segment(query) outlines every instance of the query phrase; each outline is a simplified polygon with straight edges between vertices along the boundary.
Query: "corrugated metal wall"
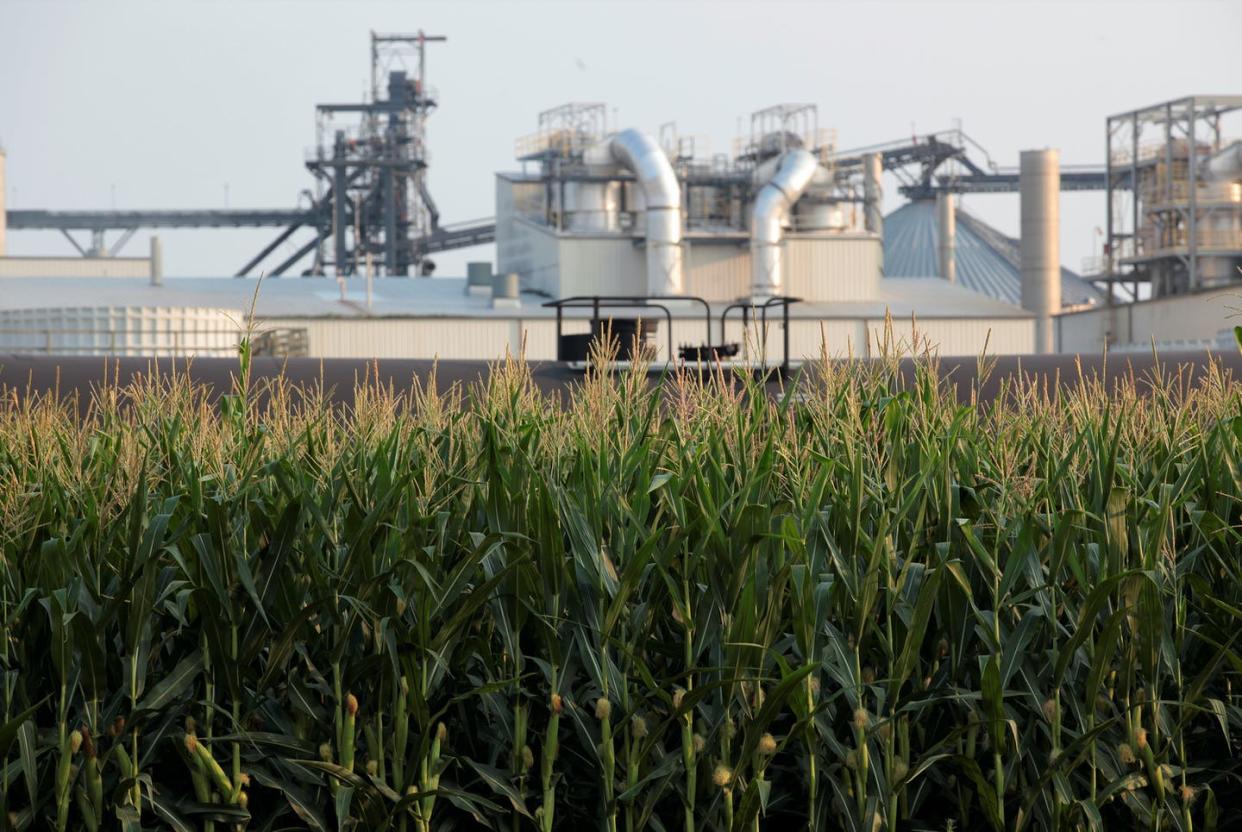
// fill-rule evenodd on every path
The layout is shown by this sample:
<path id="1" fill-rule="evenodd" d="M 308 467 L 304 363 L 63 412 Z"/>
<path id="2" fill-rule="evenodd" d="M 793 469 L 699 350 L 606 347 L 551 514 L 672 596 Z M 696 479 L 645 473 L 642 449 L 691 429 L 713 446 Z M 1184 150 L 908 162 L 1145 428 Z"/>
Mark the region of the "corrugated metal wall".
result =
<path id="1" fill-rule="evenodd" d="M 847 236 L 820 237 L 789 236 L 784 241 L 785 293 L 811 301 L 869 300 L 877 296 L 880 278 L 880 260 L 882 248 L 879 238 Z M 695 243 L 690 242 L 687 260 L 687 293 L 711 300 L 731 300 L 750 295 L 751 259 L 748 246 Z"/>
<path id="2" fill-rule="evenodd" d="M 909 320 L 892 322 L 891 337 L 886 340 L 886 321 L 882 319 L 795 319 L 790 321 L 790 353 L 792 357 L 805 360 L 817 359 L 824 350 L 831 359 L 879 354 L 884 343 L 891 343 L 896 351 L 908 351 L 916 342 L 920 350 L 926 348 L 943 356 L 978 355 L 987 343 L 987 354 L 1025 354 L 1033 351 L 1034 341 L 1033 321 L 1029 319 L 994 320 L 938 319 L 917 321 L 917 336 Z M 764 350 L 764 344 L 757 325 L 752 325 L 748 334 L 744 336 L 740 321 L 731 319 L 727 328 L 729 340 L 743 344 L 745 354 L 754 357 Z M 779 360 L 783 350 L 783 335 L 781 323 L 769 323 L 766 341 L 766 353 L 769 358 Z"/>
<path id="3" fill-rule="evenodd" d="M 502 176 L 495 176 L 495 227 L 496 269 L 497 273 L 520 272 L 516 265 L 513 235 L 513 183 Z"/>
<path id="4" fill-rule="evenodd" d="M 913 325 L 909 319 L 892 321 L 892 335 L 907 346 L 915 342 L 915 331 L 917 327 L 917 342 L 919 350 L 927 347 L 943 356 L 960 356 L 979 355 L 986 346 L 988 355 L 1028 354 L 1034 351 L 1034 320 L 1027 318 L 1008 319 L 918 319 Z M 868 337 L 872 352 L 883 342 L 886 327 L 884 320 L 868 321 Z"/>
<path id="5" fill-rule="evenodd" d="M 521 218 L 523 211 L 542 202 L 542 184 L 535 182 L 516 182 L 502 176 L 496 176 L 496 229 L 497 273 L 517 272 L 524 288 L 556 295 L 559 287 L 558 248 L 555 232 Z"/>
<path id="6" fill-rule="evenodd" d="M 522 218 L 520 205 L 540 196 L 539 183 L 517 182 L 498 176 L 496 181 L 497 237 L 497 272 L 518 272 L 523 286 L 556 297 L 593 294 L 644 294 L 646 290 L 645 258 L 642 247 L 631 236 L 587 237 L 559 234 L 554 230 Z M 785 241 L 785 292 L 812 301 L 866 300 L 876 298 L 880 279 L 882 244 L 878 237 L 867 235 L 789 235 Z M 750 295 L 751 259 L 747 245 L 686 241 L 685 292 L 711 300 L 731 300 Z"/>
<path id="7" fill-rule="evenodd" d="M 201 355 L 223 357 L 235 355 L 242 332 L 243 311 L 239 309 L 191 307 L 140 306 L 23 308 L 0 310 L 0 349 L 18 352 L 45 352 L 74 355 L 185 356 Z"/>
<path id="8" fill-rule="evenodd" d="M 692 242 L 688 243 L 685 278 L 686 293 L 710 300 L 732 300 L 749 294 L 751 276 L 750 271 L 751 258 L 747 246 L 699 243 Z"/>
<path id="9" fill-rule="evenodd" d="M 149 277 L 151 268 L 149 258 L 109 257 L 104 258 L 68 257 L 63 258 L 45 257 L 0 257 L 0 278 L 24 278 L 39 277 L 62 278 L 127 277 Z"/>
<path id="10" fill-rule="evenodd" d="M 262 326 L 277 328 L 306 328 L 308 336 L 308 353 L 314 357 L 383 358 L 394 357 L 432 357 L 488 360 L 503 357 L 507 348 L 516 353 L 520 343 L 520 329 L 515 331 L 513 319 L 397 318 L 345 319 L 341 318 L 297 319 L 266 319 Z"/>
<path id="11" fill-rule="evenodd" d="M 595 238 L 561 237 L 559 261 L 560 271 L 560 290 L 556 295 L 562 297 L 576 295 L 647 295 L 645 251 L 627 237 Z"/>
<path id="12" fill-rule="evenodd" d="M 513 219 L 507 233 L 503 258 L 498 247 L 498 269 L 500 273 L 515 272 L 519 274 L 521 286 L 525 289 L 544 293 L 550 296 L 560 296 L 560 242 L 554 231 L 536 225 L 526 220 Z"/>
<path id="13" fill-rule="evenodd" d="M 1203 293 L 1175 296 L 1058 316 L 1055 320 L 1060 352 L 1100 354 L 1106 342 L 1119 345 L 1130 343 L 1149 344 L 1152 339 L 1158 342 L 1216 340 L 1220 333 L 1230 331 L 1237 322 L 1238 299 L 1234 293 Z"/>
<path id="14" fill-rule="evenodd" d="M 525 356 L 532 360 L 554 360 L 556 353 L 554 318 L 494 318 L 268 319 L 265 326 L 305 328 L 308 332 L 309 352 L 311 356 L 365 358 L 408 357 L 491 360 L 505 356 L 506 349 L 518 356 L 525 341 Z M 987 342 L 989 354 L 1023 354 L 1033 351 L 1033 322 L 1029 319 L 934 319 L 917 321 L 919 343 L 947 356 L 977 355 Z M 818 357 L 824 344 L 830 357 L 874 354 L 885 335 L 884 319 L 836 319 L 792 319 L 790 326 L 790 352 L 796 358 L 813 359 Z M 702 317 L 675 317 L 673 328 L 674 349 L 704 342 L 706 325 Z M 740 318 L 730 317 L 726 339 L 745 345 L 745 354 L 754 358 L 762 351 L 757 325 L 752 325 L 749 337 L 743 334 Z M 778 322 L 769 323 L 766 346 L 768 357 L 779 360 L 782 350 L 782 328 Z M 893 341 L 909 346 L 913 337 L 910 320 L 892 321 Z M 659 315 L 653 342 L 662 361 L 667 355 L 667 322 Z M 565 321 L 566 333 L 588 331 L 587 321 L 575 318 Z M 713 321 L 713 332 L 718 326 L 718 318 Z M 718 332 L 711 340 L 719 341 Z"/>
<path id="15" fill-rule="evenodd" d="M 847 236 L 831 237 L 791 236 L 785 238 L 786 294 L 812 301 L 868 300 L 877 297 L 881 271 L 882 242 L 878 237 Z"/>
<path id="16" fill-rule="evenodd" d="M 1123 307 L 1106 308 L 1058 316 L 1054 321 L 1058 352 L 1073 353 L 1101 354 L 1109 340 L 1124 342 L 1130 341 L 1129 312 L 1130 305 Z"/>

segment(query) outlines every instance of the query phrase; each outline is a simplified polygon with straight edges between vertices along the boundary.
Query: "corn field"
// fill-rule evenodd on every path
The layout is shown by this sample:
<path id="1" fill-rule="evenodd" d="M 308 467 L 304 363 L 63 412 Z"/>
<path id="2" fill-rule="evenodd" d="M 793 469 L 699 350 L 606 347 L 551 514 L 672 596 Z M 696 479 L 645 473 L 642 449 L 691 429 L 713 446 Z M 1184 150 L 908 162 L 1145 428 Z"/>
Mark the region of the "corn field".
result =
<path id="1" fill-rule="evenodd" d="M 502 364 L 478 386 L 441 391 L 431 382 L 403 394 L 364 383 L 351 409 L 332 408 L 318 390 L 247 384 L 218 401 L 176 376 L 99 389 L 88 403 L 8 396 L 0 404 L 0 757 L 1 823 L 15 829 L 331 830 L 855 830 L 1236 829 L 1242 821 L 1242 700 L 1232 684 L 1242 680 L 1242 388 L 1216 370 L 1192 381 L 1174 373 L 1110 389 L 1090 378 L 1066 393 L 1012 381 L 993 404 L 958 403 L 925 360 L 913 384 L 901 382 L 893 360 L 825 364 L 777 400 L 746 379 L 669 377 L 653 392 L 642 374 L 588 376 L 560 401 L 537 393 L 521 363 Z"/>

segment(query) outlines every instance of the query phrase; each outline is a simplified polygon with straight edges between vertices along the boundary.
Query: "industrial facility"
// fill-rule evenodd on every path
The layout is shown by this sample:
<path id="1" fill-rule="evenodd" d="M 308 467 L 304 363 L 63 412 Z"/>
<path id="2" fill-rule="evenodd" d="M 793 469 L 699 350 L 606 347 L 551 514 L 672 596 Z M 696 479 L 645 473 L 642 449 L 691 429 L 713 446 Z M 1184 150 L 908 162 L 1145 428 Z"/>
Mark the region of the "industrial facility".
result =
<path id="1" fill-rule="evenodd" d="M 780 103 L 753 112 L 728 153 L 709 154 L 671 122 L 656 130 L 610 122 L 605 103 L 568 103 L 537 114 L 534 131 L 516 139 L 513 170 L 496 172 L 493 217 L 461 223 L 443 223 L 433 195 L 429 123 L 439 97 L 427 81 L 427 48 L 446 39 L 421 33 L 371 36 L 371 94 L 366 102 L 317 105 L 318 141 L 304 162 L 312 180 L 299 207 L 287 210 L 61 212 L 0 209 L 0 351 L 130 355 L 228 355 L 249 326 L 262 353 L 332 357 L 499 358 L 508 353 L 538 360 L 581 361 L 606 323 L 627 337 L 658 367 L 671 362 L 718 361 L 767 366 L 827 356 L 865 355 L 887 337 L 944 355 L 1020 354 L 1220 345 L 1233 326 L 1222 298 L 1242 288 L 1242 142 L 1242 96 L 1193 96 L 1108 117 L 1101 165 L 1064 167 L 1055 148 L 1025 150 L 1011 167 L 1001 166 L 959 129 L 843 151 L 813 103 Z M 138 228 L 273 226 L 278 235 L 227 279 L 166 277 L 158 236 L 145 257 L 118 256 Z M 1107 195 L 1102 249 L 1083 269 L 1069 270 L 1059 254 L 1060 196 L 1063 190 L 1096 190 Z M 1019 193 L 1020 237 L 1011 238 L 961 208 L 961 194 Z M 4 257 L 6 233 L 57 228 L 77 250 L 77 257 Z M 474 261 L 464 277 L 436 274 L 434 253 L 495 242 L 495 259 Z M 884 215 L 884 191 L 894 184 L 907 203 Z M 6 158 L 0 153 L 0 201 Z"/>

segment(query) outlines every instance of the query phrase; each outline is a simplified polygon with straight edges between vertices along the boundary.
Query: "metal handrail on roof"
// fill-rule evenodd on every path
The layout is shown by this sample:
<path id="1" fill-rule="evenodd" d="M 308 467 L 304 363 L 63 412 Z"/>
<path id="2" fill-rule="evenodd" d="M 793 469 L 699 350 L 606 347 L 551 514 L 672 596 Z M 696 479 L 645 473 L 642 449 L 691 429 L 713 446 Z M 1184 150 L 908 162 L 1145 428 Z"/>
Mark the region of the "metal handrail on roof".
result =
<path id="1" fill-rule="evenodd" d="M 563 310 L 567 308 L 592 308 L 592 322 L 600 321 L 600 308 L 658 308 L 664 312 L 668 323 L 668 339 L 669 361 L 673 360 L 674 353 L 671 311 L 666 305 L 652 301 L 692 301 L 703 305 L 705 313 L 707 344 L 711 344 L 711 305 L 703 298 L 689 295 L 611 296 L 593 295 L 589 296 L 574 296 L 545 302 L 542 307 L 556 309 L 556 333 L 558 345 L 562 336 Z"/>
<path id="2" fill-rule="evenodd" d="M 783 351 L 782 362 L 780 366 L 782 374 L 788 374 L 790 362 L 790 346 L 789 309 L 792 304 L 801 302 L 801 298 L 786 296 L 773 296 L 760 305 L 749 301 L 739 301 L 726 306 L 721 315 L 721 332 L 723 337 L 727 315 L 736 308 L 741 310 L 744 329 L 748 326 L 749 311 L 756 308 L 760 314 L 762 341 L 766 352 L 767 310 L 778 304 L 782 310 L 783 336 Z M 766 364 L 766 353 L 760 358 Z"/>
<path id="3" fill-rule="evenodd" d="M 600 321 L 600 310 L 607 308 L 657 308 L 664 312 L 668 325 L 668 339 L 669 361 L 674 361 L 674 348 L 671 311 L 667 305 L 658 301 L 690 301 L 703 305 L 705 312 L 705 345 L 710 353 L 712 346 L 711 326 L 712 322 L 710 302 L 700 297 L 688 295 L 618 296 L 588 295 L 570 297 L 544 302 L 542 307 L 556 309 L 556 336 L 559 343 L 563 330 L 563 311 L 568 308 L 592 309 L 592 323 Z M 801 298 L 786 296 L 774 296 L 759 305 L 749 300 L 736 301 L 727 305 L 720 316 L 721 336 L 723 340 L 726 321 L 730 312 L 742 309 L 743 327 L 748 326 L 751 308 L 758 311 L 765 344 L 766 340 L 768 310 L 778 306 L 782 308 L 783 336 L 783 355 L 780 367 L 782 374 L 787 374 L 790 367 L 789 309 L 792 304 L 802 302 Z"/>

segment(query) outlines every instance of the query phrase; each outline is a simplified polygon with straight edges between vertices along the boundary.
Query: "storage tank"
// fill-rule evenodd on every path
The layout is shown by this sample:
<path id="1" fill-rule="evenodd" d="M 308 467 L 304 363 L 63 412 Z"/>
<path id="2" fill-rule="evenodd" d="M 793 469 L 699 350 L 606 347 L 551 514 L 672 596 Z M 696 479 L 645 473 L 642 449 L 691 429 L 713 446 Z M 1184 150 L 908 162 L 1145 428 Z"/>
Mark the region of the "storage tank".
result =
<path id="1" fill-rule="evenodd" d="M 1242 183 L 1230 181 L 1215 181 L 1204 184 L 1202 200 L 1211 206 L 1203 221 L 1204 230 L 1199 232 L 1199 245 L 1201 249 L 1234 249 L 1242 247 Z M 1242 279 L 1239 269 L 1242 264 L 1237 256 L 1222 255 L 1201 258 L 1199 280 L 1202 287 L 1219 287 Z"/>
<path id="2" fill-rule="evenodd" d="M 1206 234 L 1200 233 L 1205 238 L 1198 241 L 1201 247 L 1211 249 L 1234 249 L 1242 247 L 1242 140 L 1231 144 L 1208 159 L 1205 164 L 1208 179 L 1204 184 L 1201 200 L 1209 208 L 1204 221 Z M 1203 258 L 1200 264 L 1199 284 L 1206 287 L 1217 287 L 1242 279 L 1242 260 L 1233 256 L 1223 255 Z"/>
<path id="3" fill-rule="evenodd" d="M 798 231 L 829 231 L 838 233 L 848 230 L 849 226 L 847 215 L 839 203 L 818 201 L 805 197 L 797 203 L 795 211 L 794 229 Z"/>
<path id="4" fill-rule="evenodd" d="M 188 307 L 103 306 L 99 307 L 53 307 L 0 310 L 0 351 L 84 355 L 146 356 L 195 356 L 228 357 L 236 355 L 243 328 L 244 314 L 240 309 Z"/>
<path id="5" fill-rule="evenodd" d="M 569 230 L 591 232 L 614 232 L 618 230 L 620 182 L 608 182 L 567 181 L 565 185 L 564 207 L 565 227 Z"/>

